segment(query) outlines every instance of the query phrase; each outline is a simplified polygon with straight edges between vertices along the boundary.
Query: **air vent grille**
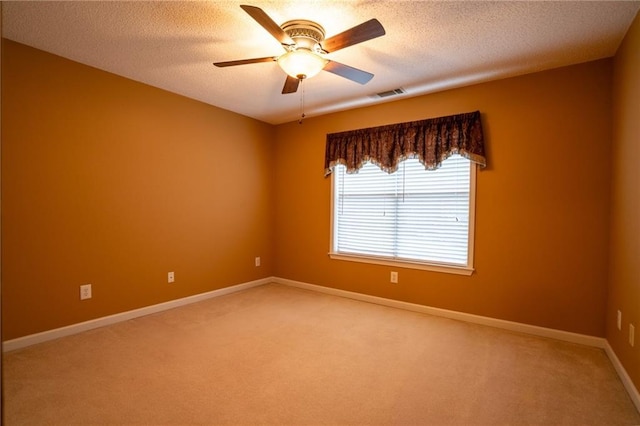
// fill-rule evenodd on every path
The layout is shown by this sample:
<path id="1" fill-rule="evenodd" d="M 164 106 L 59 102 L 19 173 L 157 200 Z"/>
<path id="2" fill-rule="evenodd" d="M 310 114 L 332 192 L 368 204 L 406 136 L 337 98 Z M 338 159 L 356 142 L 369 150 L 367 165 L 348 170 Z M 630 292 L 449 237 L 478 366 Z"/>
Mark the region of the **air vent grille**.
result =
<path id="1" fill-rule="evenodd" d="M 381 98 L 384 98 L 392 96 L 394 96 L 406 93 L 406 91 L 402 88 L 399 88 L 395 89 L 378 93 L 374 96 Z"/>

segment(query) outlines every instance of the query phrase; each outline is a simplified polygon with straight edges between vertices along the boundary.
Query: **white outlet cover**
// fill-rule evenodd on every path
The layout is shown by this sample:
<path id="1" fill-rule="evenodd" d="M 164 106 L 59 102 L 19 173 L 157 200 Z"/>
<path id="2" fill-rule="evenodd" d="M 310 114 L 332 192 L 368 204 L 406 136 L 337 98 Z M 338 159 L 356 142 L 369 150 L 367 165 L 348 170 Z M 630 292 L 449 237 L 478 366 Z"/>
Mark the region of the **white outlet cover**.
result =
<path id="1" fill-rule="evenodd" d="M 622 314 L 620 310 L 618 310 L 617 313 L 617 326 L 618 330 L 621 330 L 622 324 Z"/>
<path id="2" fill-rule="evenodd" d="M 80 300 L 84 300 L 92 298 L 92 288 L 91 284 L 80 285 Z"/>

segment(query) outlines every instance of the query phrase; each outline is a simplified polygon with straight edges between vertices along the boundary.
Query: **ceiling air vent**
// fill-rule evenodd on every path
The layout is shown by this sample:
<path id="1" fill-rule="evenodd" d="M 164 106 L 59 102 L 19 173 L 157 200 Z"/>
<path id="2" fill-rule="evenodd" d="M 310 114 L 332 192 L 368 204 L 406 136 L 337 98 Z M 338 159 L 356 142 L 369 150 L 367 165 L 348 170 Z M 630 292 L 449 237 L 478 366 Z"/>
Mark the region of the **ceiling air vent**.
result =
<path id="1" fill-rule="evenodd" d="M 394 96 L 406 93 L 406 91 L 402 88 L 396 88 L 398 89 L 388 90 L 390 91 L 381 92 L 376 94 L 375 97 L 384 98 L 392 96 Z"/>

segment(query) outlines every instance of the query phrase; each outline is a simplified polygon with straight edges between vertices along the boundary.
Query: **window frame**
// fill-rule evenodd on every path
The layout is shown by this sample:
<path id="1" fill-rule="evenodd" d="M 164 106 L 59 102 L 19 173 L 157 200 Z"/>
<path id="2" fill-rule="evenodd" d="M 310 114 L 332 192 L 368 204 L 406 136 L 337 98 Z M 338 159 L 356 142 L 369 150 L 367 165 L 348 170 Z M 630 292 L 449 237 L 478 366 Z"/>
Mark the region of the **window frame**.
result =
<path id="1" fill-rule="evenodd" d="M 406 259 L 401 259 L 382 256 L 368 255 L 362 255 L 350 253 L 342 253 L 334 251 L 337 230 L 335 226 L 335 210 L 338 194 L 336 188 L 336 174 L 332 172 L 331 181 L 330 226 L 330 242 L 329 255 L 330 259 L 406 268 L 470 276 L 474 271 L 475 210 L 476 201 L 477 165 L 474 161 L 469 161 L 470 172 L 469 193 L 469 223 L 468 230 L 467 265 L 458 265 L 432 261 L 421 261 Z"/>

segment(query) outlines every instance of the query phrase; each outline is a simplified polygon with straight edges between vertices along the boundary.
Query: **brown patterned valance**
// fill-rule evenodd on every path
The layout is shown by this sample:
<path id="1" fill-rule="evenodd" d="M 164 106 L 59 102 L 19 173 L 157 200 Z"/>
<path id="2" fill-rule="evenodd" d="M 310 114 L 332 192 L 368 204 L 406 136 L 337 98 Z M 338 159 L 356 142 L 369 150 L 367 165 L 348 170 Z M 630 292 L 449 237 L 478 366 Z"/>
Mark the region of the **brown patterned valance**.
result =
<path id="1" fill-rule="evenodd" d="M 443 160 L 454 154 L 458 154 L 484 167 L 486 163 L 482 128 L 479 111 L 468 113 L 389 125 L 329 134 L 327 136 L 325 158 L 325 177 L 332 173 L 334 166 L 341 164 L 347 166 L 347 173 L 354 173 L 369 160 L 388 173 L 396 171 L 400 162 L 408 158 L 418 158 L 427 170 L 437 169 Z"/>

